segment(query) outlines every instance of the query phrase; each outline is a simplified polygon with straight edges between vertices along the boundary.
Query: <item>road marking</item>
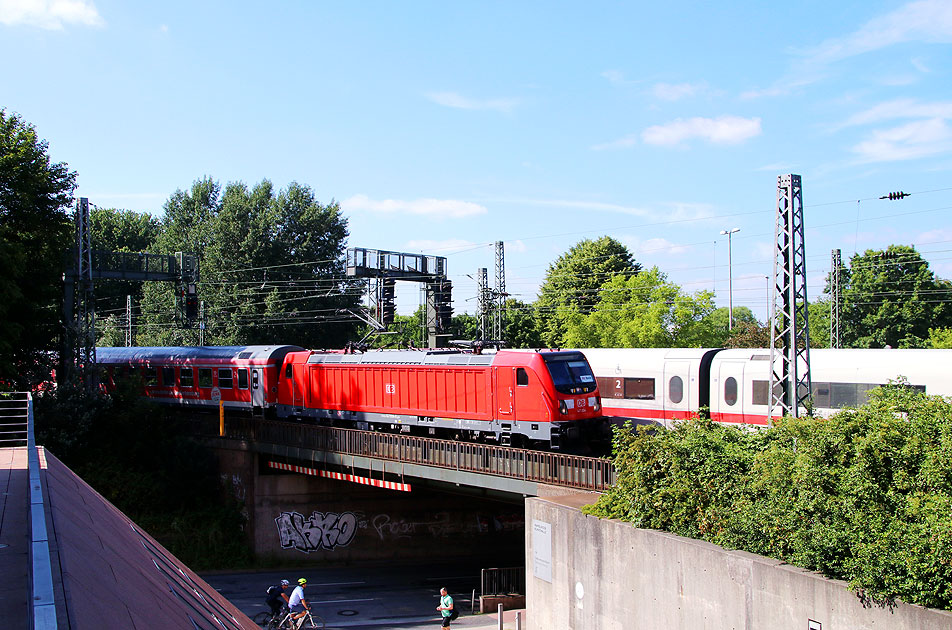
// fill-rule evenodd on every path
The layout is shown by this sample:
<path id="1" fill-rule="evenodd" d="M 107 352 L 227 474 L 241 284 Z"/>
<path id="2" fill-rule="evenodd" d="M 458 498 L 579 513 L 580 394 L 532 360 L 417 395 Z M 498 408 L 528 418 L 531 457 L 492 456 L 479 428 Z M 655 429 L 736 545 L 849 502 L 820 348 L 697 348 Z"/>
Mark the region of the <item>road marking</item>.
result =
<path id="1" fill-rule="evenodd" d="M 365 599 L 359 599 L 337 600 L 315 601 L 310 603 L 319 604 L 332 604 L 341 603 L 360 602 L 373 601 L 380 598 L 367 598 Z"/>

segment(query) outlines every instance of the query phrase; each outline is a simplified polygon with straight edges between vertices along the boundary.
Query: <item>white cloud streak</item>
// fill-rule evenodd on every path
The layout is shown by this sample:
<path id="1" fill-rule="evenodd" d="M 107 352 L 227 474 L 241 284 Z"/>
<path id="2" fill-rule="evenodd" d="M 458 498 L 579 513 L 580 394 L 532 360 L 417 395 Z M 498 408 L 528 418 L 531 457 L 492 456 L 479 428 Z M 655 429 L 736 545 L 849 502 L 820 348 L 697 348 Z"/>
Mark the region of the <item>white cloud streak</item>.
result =
<path id="1" fill-rule="evenodd" d="M 649 127 L 642 132 L 642 140 L 647 144 L 662 146 L 676 146 L 695 138 L 704 140 L 716 144 L 737 144 L 762 134 L 761 118 L 745 118 L 734 116 L 722 116 L 717 118 L 703 118 L 677 119 L 669 123 Z"/>
<path id="2" fill-rule="evenodd" d="M 468 110 L 488 110 L 509 113 L 520 103 L 519 99 L 511 98 L 487 99 L 482 100 L 469 98 L 455 92 L 433 92 L 425 95 L 429 100 L 439 105 L 452 108 Z"/>
<path id="3" fill-rule="evenodd" d="M 856 31 L 844 37 L 827 40 L 809 52 L 807 63 L 826 64 L 909 41 L 919 41 L 929 43 L 952 43 L 952 4 L 947 0 L 922 0 L 909 3 L 889 13 L 873 18 Z"/>
<path id="4" fill-rule="evenodd" d="M 0 23 L 9 26 L 23 25 L 36 27 L 48 30 L 63 30 L 66 25 L 75 25 L 97 27 L 105 26 L 105 22 L 92 2 L 85 0 L 0 0 Z"/>
<path id="5" fill-rule="evenodd" d="M 638 144 L 638 134 L 630 134 L 621 138 L 605 143 L 597 144 L 590 147 L 591 150 L 596 151 L 612 150 L 629 148 Z"/>
<path id="6" fill-rule="evenodd" d="M 852 150 L 858 157 L 859 163 L 898 161 L 916 159 L 946 152 L 952 150 L 952 131 L 946 121 L 940 118 L 934 118 L 912 122 L 890 129 L 880 130 L 873 130 L 871 138 L 854 146 Z"/>
<path id="7" fill-rule="evenodd" d="M 692 97 L 697 95 L 706 89 L 706 85 L 702 83 L 693 84 L 689 83 L 672 84 L 664 83 L 658 83 L 653 86 L 651 91 L 654 97 L 660 100 L 669 101 L 677 101 L 686 98 Z"/>
<path id="8" fill-rule="evenodd" d="M 485 214 L 489 211 L 482 205 L 459 200 L 425 198 L 413 200 L 396 200 L 392 199 L 378 200 L 371 199 L 365 195 L 357 194 L 341 202 L 342 209 L 349 212 L 367 211 L 376 213 L 391 214 L 404 214 L 457 219 Z"/>
<path id="9" fill-rule="evenodd" d="M 871 124 L 889 120 L 917 118 L 937 118 L 948 119 L 952 118 L 952 101 L 928 103 L 922 103 L 912 99 L 897 99 L 879 104 L 864 111 L 851 116 L 843 125 L 844 127 L 851 126 Z"/>

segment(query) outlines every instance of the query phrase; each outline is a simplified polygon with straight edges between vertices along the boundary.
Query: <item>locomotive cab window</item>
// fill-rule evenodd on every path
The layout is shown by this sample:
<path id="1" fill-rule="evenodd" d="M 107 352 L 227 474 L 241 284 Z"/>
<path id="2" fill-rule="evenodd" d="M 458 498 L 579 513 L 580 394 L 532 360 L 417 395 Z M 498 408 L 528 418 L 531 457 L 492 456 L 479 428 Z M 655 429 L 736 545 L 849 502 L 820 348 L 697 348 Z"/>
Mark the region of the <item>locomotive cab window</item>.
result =
<path id="1" fill-rule="evenodd" d="M 211 388 L 213 384 L 213 376 L 211 368 L 199 368 L 198 373 L 199 388 Z"/>
<path id="2" fill-rule="evenodd" d="M 575 394 L 590 393 L 596 391 L 596 381 L 588 362 L 581 353 L 574 352 L 570 353 L 555 353 L 543 354 L 543 358 L 557 392 L 565 394 Z"/>
<path id="3" fill-rule="evenodd" d="M 518 386 L 528 386 L 529 382 L 528 374 L 525 368 L 516 368 L 516 382 Z"/>
<path id="4" fill-rule="evenodd" d="M 733 377 L 728 377 L 724 383 L 724 400 L 728 406 L 732 406 L 737 403 L 738 395 L 738 385 L 737 380 Z"/>
<path id="5" fill-rule="evenodd" d="M 193 388 L 195 384 L 194 379 L 193 369 L 190 367 L 181 367 L 180 370 L 180 387 Z"/>
<path id="6" fill-rule="evenodd" d="M 232 368 L 218 368 L 218 387 L 221 389 L 230 389 L 233 387 Z"/>
<path id="7" fill-rule="evenodd" d="M 248 389 L 249 384 L 248 373 L 247 368 L 242 368 L 237 370 L 238 382 L 238 389 Z"/>
<path id="8" fill-rule="evenodd" d="M 286 365 L 285 376 L 288 380 L 293 378 L 293 364 L 289 363 Z"/>

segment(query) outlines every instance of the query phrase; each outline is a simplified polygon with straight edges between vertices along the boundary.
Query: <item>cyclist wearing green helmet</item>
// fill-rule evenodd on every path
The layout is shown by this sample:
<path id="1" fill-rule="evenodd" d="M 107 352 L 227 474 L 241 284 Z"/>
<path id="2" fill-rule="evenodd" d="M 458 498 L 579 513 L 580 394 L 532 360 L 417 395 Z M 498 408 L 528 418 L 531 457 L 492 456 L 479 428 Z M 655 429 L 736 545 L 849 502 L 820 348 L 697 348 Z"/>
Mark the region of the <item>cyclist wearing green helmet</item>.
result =
<path id="1" fill-rule="evenodd" d="M 298 620 L 297 625 L 300 625 L 305 615 L 305 611 L 310 608 L 304 597 L 304 590 L 307 585 L 307 580 L 302 577 L 297 580 L 298 586 L 294 588 L 289 601 L 289 607 L 291 614 L 293 620 Z"/>

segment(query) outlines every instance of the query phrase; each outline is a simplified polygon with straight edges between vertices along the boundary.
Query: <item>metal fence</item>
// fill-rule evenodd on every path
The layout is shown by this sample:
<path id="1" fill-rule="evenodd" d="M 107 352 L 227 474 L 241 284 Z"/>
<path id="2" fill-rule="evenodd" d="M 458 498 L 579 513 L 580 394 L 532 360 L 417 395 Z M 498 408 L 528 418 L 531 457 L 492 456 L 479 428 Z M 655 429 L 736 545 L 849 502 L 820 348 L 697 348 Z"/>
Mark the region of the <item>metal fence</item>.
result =
<path id="1" fill-rule="evenodd" d="M 0 396 L 0 447 L 6 447 L 27 446 L 28 437 L 29 413 L 31 402 L 29 393 L 21 392 L 2 392 Z"/>
<path id="2" fill-rule="evenodd" d="M 481 570 L 481 595 L 500 595 L 525 594 L 526 571 L 525 567 L 513 567 L 509 568 L 489 568 Z"/>
<path id="3" fill-rule="evenodd" d="M 596 491 L 605 491 L 614 481 L 615 474 L 611 461 L 599 458 L 439 439 L 329 427 L 298 422 L 281 422 L 235 416 L 226 418 L 225 437 L 374 458 L 498 476 L 554 485 Z M 203 425 L 204 433 L 218 434 L 216 421 L 213 432 L 211 422 Z"/>

